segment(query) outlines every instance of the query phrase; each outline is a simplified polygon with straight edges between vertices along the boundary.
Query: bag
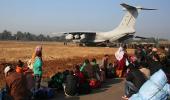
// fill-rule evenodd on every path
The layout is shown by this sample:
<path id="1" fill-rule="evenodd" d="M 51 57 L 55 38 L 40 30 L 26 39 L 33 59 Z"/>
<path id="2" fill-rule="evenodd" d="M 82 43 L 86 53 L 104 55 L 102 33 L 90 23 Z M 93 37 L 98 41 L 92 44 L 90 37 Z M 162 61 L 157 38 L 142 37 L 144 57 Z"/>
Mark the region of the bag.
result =
<path id="1" fill-rule="evenodd" d="M 45 93 L 43 90 L 44 89 L 39 88 L 41 89 L 35 90 L 33 90 L 32 93 L 34 98 L 37 99 L 45 99 L 46 98 Z"/>
<path id="2" fill-rule="evenodd" d="M 55 93 L 53 89 L 49 88 L 45 88 L 45 91 L 48 98 L 51 98 L 55 96 Z"/>
<path id="3" fill-rule="evenodd" d="M 29 69 L 33 69 L 33 65 L 32 60 L 31 58 L 29 61 L 28 59 L 27 65 Z"/>
<path id="4" fill-rule="evenodd" d="M 128 65 L 130 64 L 128 60 L 126 58 L 126 66 L 130 66 Z"/>
<path id="5" fill-rule="evenodd" d="M 122 74 L 123 70 L 116 70 L 116 76 L 120 77 L 118 78 L 122 77 Z"/>
<path id="6" fill-rule="evenodd" d="M 97 79 L 91 79 L 89 82 L 89 84 L 92 89 L 99 88 L 101 87 L 101 82 L 96 80 Z"/>
<path id="7" fill-rule="evenodd" d="M 66 76 L 65 74 L 58 72 L 60 73 L 57 73 L 53 76 L 52 77 L 50 81 L 48 83 L 48 87 L 53 88 L 55 88 L 59 90 L 63 90 L 63 89 L 62 85 Z"/>
<path id="8" fill-rule="evenodd" d="M 112 69 L 108 69 L 107 72 L 107 78 L 114 78 L 115 76 L 115 71 L 113 67 Z"/>
<path id="9" fill-rule="evenodd" d="M 88 82 L 87 81 L 81 84 L 79 84 L 79 86 L 78 90 L 79 94 L 88 94 L 92 91 L 91 90 Z"/>
<path id="10" fill-rule="evenodd" d="M 0 100 L 12 100 L 12 98 L 8 95 L 7 90 L 8 89 L 4 88 L 0 90 Z"/>
<path id="11" fill-rule="evenodd" d="M 34 98 L 39 100 L 40 99 L 49 99 L 53 97 L 54 97 L 55 93 L 53 89 L 49 88 L 41 88 L 37 90 L 34 90 L 32 91 L 33 95 Z"/>
<path id="12" fill-rule="evenodd" d="M 0 100 L 4 100 L 4 99 L 5 93 L 4 95 L 5 91 L 3 90 L 1 90 L 0 93 Z"/>

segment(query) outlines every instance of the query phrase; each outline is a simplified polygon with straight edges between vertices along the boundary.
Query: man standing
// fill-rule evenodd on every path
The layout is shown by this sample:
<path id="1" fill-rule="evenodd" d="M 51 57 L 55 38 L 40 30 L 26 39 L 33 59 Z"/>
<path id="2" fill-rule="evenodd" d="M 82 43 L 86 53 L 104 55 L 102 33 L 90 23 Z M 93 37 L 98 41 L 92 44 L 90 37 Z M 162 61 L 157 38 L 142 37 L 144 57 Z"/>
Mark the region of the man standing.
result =
<path id="1" fill-rule="evenodd" d="M 144 83 L 146 80 L 144 74 L 137 68 L 132 64 L 131 63 L 128 67 L 129 72 L 128 73 L 126 77 L 125 86 L 125 94 L 122 98 L 126 99 L 127 98 L 132 97 L 130 96 L 134 94 L 137 93 L 140 88 Z"/>
<path id="2" fill-rule="evenodd" d="M 102 59 L 102 63 L 100 67 L 101 70 L 104 71 L 106 77 L 107 73 L 107 69 L 109 57 L 107 54 L 103 56 L 105 57 Z"/>

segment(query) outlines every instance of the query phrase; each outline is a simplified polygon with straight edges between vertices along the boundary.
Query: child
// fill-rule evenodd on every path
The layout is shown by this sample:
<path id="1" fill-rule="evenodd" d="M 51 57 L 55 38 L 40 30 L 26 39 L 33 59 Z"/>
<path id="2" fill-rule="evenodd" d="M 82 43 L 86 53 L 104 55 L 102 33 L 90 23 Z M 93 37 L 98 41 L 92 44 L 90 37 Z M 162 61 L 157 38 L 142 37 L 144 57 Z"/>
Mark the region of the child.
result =
<path id="1" fill-rule="evenodd" d="M 111 63 L 109 63 L 109 66 L 107 68 L 107 78 L 111 78 L 115 77 L 115 69 L 113 64 Z"/>

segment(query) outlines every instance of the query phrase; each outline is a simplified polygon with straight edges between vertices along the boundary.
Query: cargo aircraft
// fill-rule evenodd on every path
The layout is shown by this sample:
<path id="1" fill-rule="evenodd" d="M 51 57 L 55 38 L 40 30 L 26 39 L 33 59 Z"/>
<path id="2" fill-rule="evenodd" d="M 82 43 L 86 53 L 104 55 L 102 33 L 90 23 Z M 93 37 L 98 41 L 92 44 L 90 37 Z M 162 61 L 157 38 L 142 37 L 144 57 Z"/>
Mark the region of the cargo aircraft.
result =
<path id="1" fill-rule="evenodd" d="M 85 45 L 98 44 L 105 44 L 107 45 L 109 43 L 117 42 L 121 43 L 131 38 L 133 38 L 136 31 L 135 30 L 135 26 L 136 20 L 140 11 L 143 10 L 157 10 L 155 9 L 151 9 L 139 7 L 135 7 L 124 3 L 121 4 L 120 5 L 125 9 L 122 9 L 126 11 L 126 12 L 120 24 L 114 29 L 110 31 L 106 32 L 71 32 L 65 33 L 65 39 L 67 40 L 71 40 L 71 41 Z"/>

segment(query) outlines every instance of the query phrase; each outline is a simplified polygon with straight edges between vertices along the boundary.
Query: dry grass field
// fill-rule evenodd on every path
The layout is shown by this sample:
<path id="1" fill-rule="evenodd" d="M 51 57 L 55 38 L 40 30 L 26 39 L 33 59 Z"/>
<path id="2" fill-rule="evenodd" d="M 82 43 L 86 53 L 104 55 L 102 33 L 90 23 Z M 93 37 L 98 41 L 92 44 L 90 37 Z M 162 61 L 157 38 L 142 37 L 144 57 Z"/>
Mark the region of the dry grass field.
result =
<path id="1" fill-rule="evenodd" d="M 45 61 L 58 59 L 78 57 L 82 57 L 93 56 L 107 54 L 113 54 L 115 50 L 116 49 L 108 48 L 100 48 L 90 47 L 92 48 L 86 47 L 78 47 L 72 44 L 68 45 L 69 46 L 64 46 L 63 43 L 51 42 L 20 42 L 10 41 L 12 42 L 2 41 L 4 42 L 0 42 L 0 61 L 17 61 L 19 59 L 26 61 L 26 60 L 30 59 L 35 47 L 38 45 L 42 45 L 43 49 L 43 58 Z"/>
<path id="2" fill-rule="evenodd" d="M 117 49 L 118 48 L 114 48 L 96 47 L 78 47 L 73 44 L 69 44 L 66 46 L 63 45 L 63 43 L 51 42 L 25 42 L 7 41 L 0 41 L 0 63 L 9 63 L 7 62 L 13 63 L 17 62 L 19 59 L 25 62 L 29 60 L 31 57 L 35 47 L 38 45 L 42 45 L 43 49 L 43 59 L 44 63 L 43 68 L 43 77 L 49 77 L 55 73 L 59 71 L 62 71 L 66 69 L 70 69 L 76 64 L 82 63 L 85 58 L 92 59 L 92 58 L 96 58 L 97 60 L 101 60 L 104 55 L 106 54 L 110 55 L 110 62 L 113 62 L 114 60 L 114 54 Z M 4 80 L 3 73 L 3 67 L 1 64 L 0 69 L 0 85 L 1 87 L 4 83 L 3 78 Z M 130 54 L 133 53 L 133 50 L 128 50 L 129 55 Z"/>

